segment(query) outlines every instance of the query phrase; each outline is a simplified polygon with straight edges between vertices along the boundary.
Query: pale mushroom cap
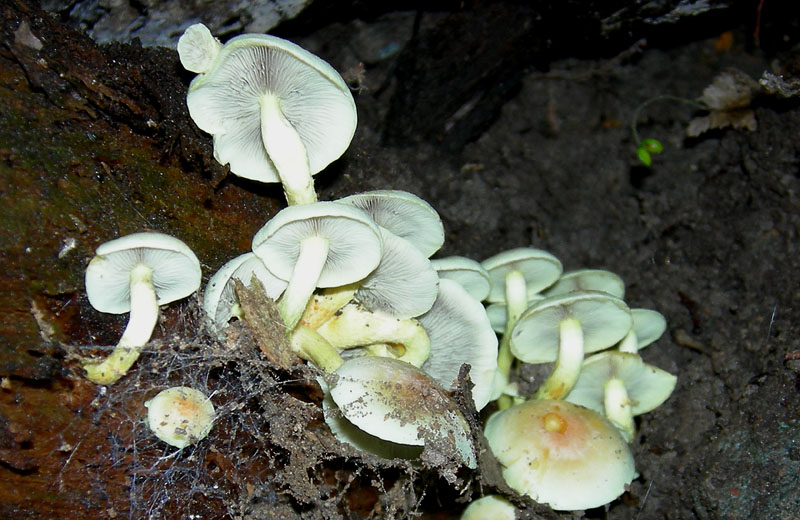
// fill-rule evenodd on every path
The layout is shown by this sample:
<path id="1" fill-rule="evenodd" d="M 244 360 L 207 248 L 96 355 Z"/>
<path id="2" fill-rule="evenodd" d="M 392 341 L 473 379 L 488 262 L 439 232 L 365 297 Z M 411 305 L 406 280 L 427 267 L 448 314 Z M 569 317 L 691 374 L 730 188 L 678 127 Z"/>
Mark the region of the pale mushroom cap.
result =
<path id="1" fill-rule="evenodd" d="M 467 423 L 450 398 L 430 377 L 420 370 L 405 362 L 383 357 L 361 357 L 348 360 L 327 379 L 331 397 L 345 417 L 361 430 L 385 440 L 401 444 L 421 446 L 431 442 L 448 446 L 454 457 L 470 467 L 476 467 L 476 455 Z"/>
<path id="2" fill-rule="evenodd" d="M 250 286 L 253 278 L 257 278 L 263 285 L 267 296 L 276 300 L 286 288 L 287 282 L 274 276 L 254 253 L 250 252 L 241 255 L 227 262 L 210 278 L 206 285 L 203 300 L 203 307 L 206 312 L 215 322 L 217 326 L 224 326 L 231 317 L 231 308 L 236 302 L 236 298 L 233 288 L 233 280 L 238 279 L 246 286 Z"/>
<path id="3" fill-rule="evenodd" d="M 438 213 L 425 201 L 419 197 L 408 192 L 397 190 L 376 190 L 341 198 L 339 202 L 357 207 L 365 212 L 380 226 L 388 230 L 399 237 L 409 241 L 427 257 L 438 251 L 444 241 L 444 229 Z"/>
<path id="4" fill-rule="evenodd" d="M 578 380 L 565 399 L 570 402 L 604 413 L 604 386 L 607 381 L 613 378 L 623 381 L 631 403 L 631 411 L 634 416 L 649 412 L 662 404 L 671 394 L 677 382 L 676 376 L 644 362 L 638 354 L 610 351 L 596 354 L 584 360 Z"/>
<path id="5" fill-rule="evenodd" d="M 214 406 L 206 395 L 198 390 L 188 387 L 172 387 L 161 392 L 145 403 L 148 413 L 148 423 L 151 430 L 161 440 L 177 448 L 183 448 L 205 438 L 212 428 L 215 416 Z"/>
<path id="6" fill-rule="evenodd" d="M 505 251 L 484 260 L 481 264 L 489 273 L 491 280 L 491 289 L 487 301 L 492 302 L 503 302 L 505 298 L 505 277 L 510 271 L 515 270 L 521 271 L 526 281 L 526 291 L 529 300 L 534 296 L 557 281 L 563 270 L 561 262 L 554 256 L 548 252 L 532 248 L 518 248 Z"/>
<path id="7" fill-rule="evenodd" d="M 516 508 L 506 499 L 497 495 L 488 495 L 471 502 L 461 515 L 460 520 L 514 520 L 516 517 Z"/>
<path id="8" fill-rule="evenodd" d="M 497 367 L 498 341 L 483 307 L 480 302 L 471 297 L 463 287 L 453 280 L 440 279 L 439 293 L 431 310 L 418 318 L 430 340 L 430 356 L 421 368 L 448 390 L 456 382 L 461 365 L 465 363 L 470 365 L 470 378 L 474 385 L 472 392 L 476 409 L 481 410 L 491 399 L 495 374 Z"/>
<path id="9" fill-rule="evenodd" d="M 187 245 L 178 239 L 165 234 L 144 232 L 129 235 L 104 243 L 97 248 L 96 255 L 88 265 L 85 275 L 86 292 L 92 306 L 99 311 L 118 314 L 130 312 L 130 273 L 133 268 L 142 264 L 147 265 L 152 271 L 152 283 L 156 293 L 158 305 L 163 305 L 190 295 L 199 288 L 202 274 L 199 260 Z"/>
<path id="10" fill-rule="evenodd" d="M 613 426 L 598 413 L 566 402 L 540 399 L 528 401 L 492 415 L 487 422 L 485 434 L 492 451 L 503 468 L 503 475 L 509 486 L 541 503 L 547 503 L 555 510 L 581 510 L 601 506 L 610 502 L 622 494 L 635 476 L 634 461 L 627 443 Z"/>
<path id="11" fill-rule="evenodd" d="M 253 240 L 253 251 L 274 275 L 283 280 L 289 280 L 299 255 L 301 239 L 308 237 L 323 237 L 329 239 L 329 250 L 326 262 L 317 285 L 321 287 L 334 287 L 361 280 L 377 267 L 381 259 L 383 246 L 379 228 L 365 213 L 353 207 L 333 202 L 316 202 L 318 203 L 290 206 L 282 210 L 257 232 Z"/>
<path id="12" fill-rule="evenodd" d="M 208 71 L 211 67 L 220 50 L 221 45 L 218 41 L 211 33 L 207 27 L 201 23 L 197 23 L 188 27 L 180 38 L 177 45 L 177 49 L 182 66 L 189 71 L 197 73 L 203 73 Z"/>
<path id="13" fill-rule="evenodd" d="M 355 103 L 348 87 L 341 77 L 328 63 L 291 42 L 269 35 L 242 35 L 232 39 L 223 46 L 208 72 L 195 78 L 190 85 L 187 102 L 191 117 L 201 129 L 214 135 L 214 155 L 221 164 L 229 163 L 233 174 L 263 182 L 281 182 L 278 173 L 266 154 L 261 135 L 261 99 L 268 93 L 277 96 L 282 114 L 296 131 L 305 147 L 311 174 L 316 174 L 342 155 L 351 142 L 357 123 Z"/>
<path id="14" fill-rule="evenodd" d="M 550 287 L 545 292 L 545 296 L 551 296 L 568 293 L 574 291 L 599 291 L 608 293 L 619 298 L 624 298 L 625 292 L 625 286 L 623 281 L 619 276 L 612 272 L 598 269 L 582 269 L 563 273 L 556 283 Z"/>
<path id="15" fill-rule="evenodd" d="M 324 419 L 331 431 L 338 440 L 348 444 L 362 451 L 370 453 L 386 459 L 402 459 L 411 460 L 419 458 L 423 450 L 423 446 L 418 446 L 395 443 L 370 434 L 362 430 L 345 418 L 333 401 L 324 382 L 320 382 L 325 394 L 322 402 Z"/>
<path id="16" fill-rule="evenodd" d="M 370 310 L 379 310 L 399 319 L 408 319 L 424 313 L 430 309 L 436 299 L 439 282 L 439 278 L 430 261 L 415 247 L 408 241 L 397 236 L 383 228 L 380 229 L 384 247 L 379 265 L 360 282 L 360 286 L 355 297 Z"/>
<path id="17" fill-rule="evenodd" d="M 630 312 L 624 301 L 606 293 L 591 291 L 577 291 L 569 293 L 545 298 L 530 306 L 522 315 L 512 331 L 510 347 L 515 357 L 526 363 L 543 363 L 555 361 L 559 350 L 559 324 L 563 319 L 574 318 L 580 322 L 583 333 L 584 352 L 589 353 L 607 348 L 618 342 L 631 329 L 632 321 Z"/>
<path id="18" fill-rule="evenodd" d="M 485 300 L 488 296 L 491 287 L 489 274 L 480 263 L 469 258 L 456 256 L 431 260 L 432 264 L 439 274 L 439 278 L 447 278 L 456 281 L 466 289 L 469 294 L 479 301 Z"/>
<path id="19" fill-rule="evenodd" d="M 667 325 L 666 320 L 663 315 L 658 312 L 653 310 L 636 308 L 631 310 L 633 322 L 632 328 L 636 335 L 638 349 L 645 348 L 660 338 L 666 330 Z"/>

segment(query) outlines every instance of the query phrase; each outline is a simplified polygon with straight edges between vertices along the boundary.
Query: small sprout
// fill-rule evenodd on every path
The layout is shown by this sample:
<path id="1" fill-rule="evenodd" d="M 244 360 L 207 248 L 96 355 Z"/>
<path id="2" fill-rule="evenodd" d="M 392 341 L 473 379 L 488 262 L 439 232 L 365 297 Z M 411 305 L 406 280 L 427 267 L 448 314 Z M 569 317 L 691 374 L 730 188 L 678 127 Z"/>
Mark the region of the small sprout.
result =
<path id="1" fill-rule="evenodd" d="M 174 387 L 164 390 L 145 403 L 148 413 L 148 426 L 158 438 L 170 445 L 181 449 L 206 437 L 213 425 L 215 414 L 214 406 L 206 395 L 195 389 L 188 387 Z"/>

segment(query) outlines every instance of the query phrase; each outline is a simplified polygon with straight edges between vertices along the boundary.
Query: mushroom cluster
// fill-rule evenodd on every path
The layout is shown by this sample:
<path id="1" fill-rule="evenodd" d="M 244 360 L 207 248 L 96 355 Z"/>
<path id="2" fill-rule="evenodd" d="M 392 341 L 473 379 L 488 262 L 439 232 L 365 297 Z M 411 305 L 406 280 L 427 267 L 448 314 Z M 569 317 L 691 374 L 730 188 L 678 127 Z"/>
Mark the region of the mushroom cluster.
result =
<path id="1" fill-rule="evenodd" d="M 510 487 L 556 509 L 571 510 L 602 506 L 618 497 L 636 474 L 628 443 L 635 437 L 635 416 L 652 410 L 666 400 L 675 386 L 676 377 L 644 362 L 638 352 L 659 338 L 667 325 L 658 312 L 627 307 L 624 283 L 611 272 L 587 269 L 565 273 L 558 258 L 540 249 L 518 247 L 479 262 L 462 257 L 432 258 L 444 243 L 444 229 L 438 213 L 420 197 L 400 190 L 377 190 L 328 201 L 318 201 L 312 176 L 342 155 L 352 139 L 357 119 L 354 100 L 345 82 L 330 65 L 294 44 L 270 35 L 241 35 L 221 45 L 201 23 L 187 28 L 177 47 L 182 65 L 196 74 L 186 95 L 190 114 L 199 128 L 213 135 L 214 157 L 234 174 L 264 182 L 281 182 L 288 203 L 254 234 L 251 250 L 235 256 L 210 277 L 201 297 L 209 328 L 224 338 L 232 321 L 245 319 L 234 287 L 262 285 L 265 306 L 275 305 L 292 352 L 319 368 L 325 419 L 337 439 L 382 457 L 418 458 L 424 450 L 434 450 L 457 465 L 476 469 L 478 454 L 468 422 L 450 394 L 467 367 L 475 410 L 480 411 L 495 400 L 497 410 L 485 424 L 485 435 Z M 107 359 L 84 361 L 88 379 L 110 385 L 128 372 L 154 329 L 160 305 L 191 295 L 200 285 L 201 272 L 198 260 L 184 243 L 160 233 L 137 233 L 101 245 L 86 271 L 86 288 L 91 304 L 103 312 L 130 313 L 130 322 L 114 352 Z M 207 397 L 183 386 L 159 395 L 147 402 L 152 430 L 164 441 L 180 449 L 202 439 L 213 425 L 214 409 Z M 512 368 L 516 363 L 555 363 L 549 376 L 529 399 L 519 393 Z M 513 516 L 513 506 L 494 496 L 471 506 L 464 518 L 492 509 L 497 518 Z"/>
<path id="2" fill-rule="evenodd" d="M 228 321 L 242 317 L 232 283 L 237 279 L 246 286 L 258 279 L 268 298 L 275 300 L 292 351 L 328 374 L 321 382 L 326 391 L 326 418 L 339 438 L 373 452 L 386 452 L 385 443 L 397 444 L 388 451 L 399 453 L 407 447 L 451 439 L 453 459 L 473 468 L 476 461 L 466 422 L 446 393 L 456 382 L 462 365 L 469 365 L 475 407 L 481 410 L 491 399 L 497 363 L 497 341 L 479 297 L 456 281 L 463 266 L 436 265 L 429 259 L 444 243 L 444 230 L 437 212 L 421 198 L 400 190 L 380 190 L 348 196 L 334 201 L 318 201 L 312 177 L 344 152 L 353 136 L 356 120 L 355 104 L 346 83 L 329 64 L 292 43 L 270 35 L 241 35 L 221 45 L 201 23 L 187 28 L 177 47 L 184 68 L 198 74 L 190 84 L 186 103 L 197 126 L 213 135 L 215 158 L 235 174 L 264 182 L 282 182 L 288 206 L 269 219 L 253 238 L 252 249 L 228 262 L 209 280 L 202 302 L 214 329 L 223 335 Z M 395 415 L 406 428 L 386 428 L 384 415 Z M 431 417 L 421 414 L 420 394 L 428 397 Z M 349 399 L 357 394 L 359 406 L 352 406 Z M 383 442 L 365 443 L 370 436 Z"/>
<path id="3" fill-rule="evenodd" d="M 560 510 L 577 510 L 601 506 L 617 498 L 636 475 L 629 446 L 635 434 L 634 416 L 653 410 L 668 398 L 676 384 L 676 376 L 644 362 L 638 352 L 658 339 L 666 328 L 666 321 L 658 312 L 645 309 L 630 309 L 624 300 L 625 286 L 619 276 L 604 270 L 586 269 L 562 273 L 560 262 L 551 255 L 536 249 L 516 249 L 487 258 L 481 265 L 490 273 L 493 291 L 489 292 L 487 311 L 494 328 L 501 336 L 495 392 L 499 410 L 486 421 L 485 435 L 493 452 L 502 466 L 504 478 L 513 489 Z M 520 396 L 514 384 L 509 382 L 514 362 L 533 364 L 553 363 L 553 368 L 530 399 Z"/>

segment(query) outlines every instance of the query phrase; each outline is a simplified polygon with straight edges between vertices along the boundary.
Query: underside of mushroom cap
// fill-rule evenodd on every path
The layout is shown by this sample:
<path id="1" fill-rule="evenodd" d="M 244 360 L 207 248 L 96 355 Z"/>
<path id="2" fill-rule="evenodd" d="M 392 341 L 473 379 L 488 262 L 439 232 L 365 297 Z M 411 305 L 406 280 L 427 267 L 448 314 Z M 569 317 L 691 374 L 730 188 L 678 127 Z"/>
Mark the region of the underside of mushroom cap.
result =
<path id="1" fill-rule="evenodd" d="M 533 248 L 517 248 L 501 252 L 484 260 L 481 264 L 489 273 L 491 280 L 491 289 L 487 298 L 488 302 L 505 302 L 505 279 L 507 274 L 513 271 L 518 271 L 523 275 L 526 283 L 526 292 L 529 300 L 537 294 L 557 281 L 563 270 L 561 262 L 554 256 L 546 251 Z"/>
<path id="2" fill-rule="evenodd" d="M 99 311 L 118 314 L 130 312 L 130 271 L 138 265 L 147 265 L 152 271 L 152 284 L 156 292 L 158 305 L 162 305 L 188 296 L 199 288 L 202 274 L 199 260 L 189 247 L 178 239 L 162 233 L 144 232 L 127 235 L 107 242 L 99 246 L 94 257 L 87 268 L 85 276 L 86 293 L 92 306 Z"/>
<path id="3" fill-rule="evenodd" d="M 417 318 L 425 329 L 430 340 L 431 350 L 427 361 L 422 365 L 422 369 L 440 383 L 444 388 L 449 389 L 456 381 L 462 364 L 470 364 L 470 378 L 473 383 L 472 396 L 477 410 L 481 410 L 490 401 L 497 364 L 498 341 L 482 305 L 455 281 L 444 279 L 440 281 L 439 293 L 431 310 Z"/>
<path id="4" fill-rule="evenodd" d="M 565 399 L 570 402 L 604 413 L 604 387 L 606 382 L 612 379 L 617 379 L 623 382 L 630 400 L 632 415 L 639 415 L 651 411 L 662 404 L 671 394 L 677 382 L 676 376 L 644 362 L 638 354 L 610 351 L 596 354 L 584 360 L 580 375 L 575 385 Z"/>
<path id="5" fill-rule="evenodd" d="M 559 323 L 563 320 L 571 318 L 580 322 L 582 331 L 584 352 L 588 353 L 608 348 L 620 340 L 631 329 L 632 321 L 630 312 L 624 301 L 606 293 L 594 291 L 576 291 L 570 293 L 544 298 L 529 307 L 523 314 L 512 331 L 511 342 L 511 350 L 515 357 L 526 363 L 545 363 L 555 361 L 558 355 L 560 334 Z"/>
<path id="6" fill-rule="evenodd" d="M 408 319 L 427 312 L 435 301 L 438 290 L 439 278 L 430 261 L 415 247 L 408 241 L 397 236 L 383 228 L 380 228 L 384 247 L 379 265 L 361 281 L 355 297 L 370 310 L 380 310 L 400 319 Z"/>
<path id="7" fill-rule="evenodd" d="M 427 202 L 413 194 L 399 190 L 375 190 L 341 198 L 339 202 L 357 207 L 367 213 L 380 226 L 411 243 L 416 247 L 427 257 L 433 255 L 442 245 L 444 241 L 444 229 L 439 215 Z"/>
<path id="8" fill-rule="evenodd" d="M 334 202 L 318 202 L 316 203 L 285 207 L 257 232 L 253 240 L 253 251 L 276 277 L 289 281 L 300 253 L 301 240 L 310 237 L 321 237 L 329 240 L 329 253 L 317 285 L 321 287 L 335 287 L 360 280 L 369 274 L 379 264 L 383 248 L 379 227 L 363 212 L 356 208 Z"/>
<path id="9" fill-rule="evenodd" d="M 224 326 L 231 317 L 231 309 L 236 302 L 232 281 L 236 278 L 249 287 L 254 276 L 261 282 L 268 297 L 276 299 L 281 295 L 286 286 L 287 282 L 274 276 L 254 253 L 248 252 L 229 261 L 220 268 L 207 282 L 203 298 L 203 307 L 207 314 L 213 319 L 217 326 Z"/>
<path id="10" fill-rule="evenodd" d="M 357 123 L 355 103 L 349 89 L 338 73 L 328 63 L 291 42 L 269 35 L 242 35 L 232 39 L 223 46 L 209 71 L 195 78 L 189 88 L 187 103 L 191 117 L 201 129 L 214 135 L 214 155 L 221 164 L 229 164 L 233 174 L 263 182 L 280 182 L 281 178 L 264 148 L 261 130 L 261 99 L 268 94 L 276 95 L 283 116 L 296 131 L 305 148 L 311 175 L 316 174 L 342 155 L 351 142 Z"/>

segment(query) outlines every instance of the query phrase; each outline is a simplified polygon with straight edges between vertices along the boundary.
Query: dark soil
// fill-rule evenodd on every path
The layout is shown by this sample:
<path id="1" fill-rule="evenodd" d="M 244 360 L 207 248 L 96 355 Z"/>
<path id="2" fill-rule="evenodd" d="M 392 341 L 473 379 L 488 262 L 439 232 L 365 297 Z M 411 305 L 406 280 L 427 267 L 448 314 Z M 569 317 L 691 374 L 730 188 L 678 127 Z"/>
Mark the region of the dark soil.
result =
<path id="1" fill-rule="evenodd" d="M 734 66 L 757 80 L 767 70 L 795 79 L 800 71 L 798 17 L 766 9 L 754 40 L 754 11 L 662 28 L 647 41 L 613 39 L 571 54 L 566 44 L 543 60 L 519 58 L 497 72 L 508 88 L 466 85 L 455 110 L 419 125 L 396 114 L 411 97 L 401 80 L 447 97 L 408 63 L 409 37 L 421 42 L 454 23 L 449 10 L 424 14 L 400 10 L 326 23 L 301 18 L 276 30 L 331 62 L 355 88 L 360 120 L 356 136 L 345 156 L 316 177 L 321 200 L 371 189 L 403 189 L 424 197 L 440 212 L 448 235 L 440 256 L 459 254 L 481 260 L 510 247 L 531 246 L 551 251 L 570 269 L 608 268 L 625 279 L 629 305 L 659 310 L 668 320 L 667 334 L 643 352 L 644 360 L 679 376 L 676 390 L 664 405 L 640 418 L 633 446 L 639 476 L 620 499 L 585 516 L 614 519 L 800 519 L 800 177 L 800 96 L 760 95 L 753 103 L 756 131 L 723 128 L 687 139 L 684 128 L 697 113 L 682 104 L 652 104 L 639 118 L 639 133 L 662 140 L 666 148 L 649 169 L 638 163 L 628 124 L 637 104 L 663 94 L 695 99 L 722 71 Z M 204 330 L 195 298 L 166 308 L 153 340 L 130 376 L 104 391 L 80 378 L 74 355 L 102 351 L 116 342 L 127 318 L 100 314 L 90 307 L 83 288 L 83 271 L 97 244 L 130 232 L 148 228 L 179 236 L 198 253 L 206 280 L 223 262 L 247 250 L 253 233 L 283 204 L 280 189 L 231 178 L 213 160 L 210 138 L 192 125 L 184 104 L 188 76 L 172 50 L 117 43 L 101 47 L 26 2 L 0 1 L 0 221 L 0 338 L 0 518 L 457 518 L 465 503 L 485 492 L 505 493 L 531 518 L 564 518 L 505 489 L 490 456 L 483 454 L 478 471 L 378 459 L 339 444 L 323 424 L 315 371 L 264 356 L 266 328 L 238 326 L 222 341 Z M 206 442 L 176 455 L 148 436 L 142 403 L 165 386 L 189 383 L 219 395 L 221 420 Z M 480 437 L 463 383 L 456 400 Z"/>

